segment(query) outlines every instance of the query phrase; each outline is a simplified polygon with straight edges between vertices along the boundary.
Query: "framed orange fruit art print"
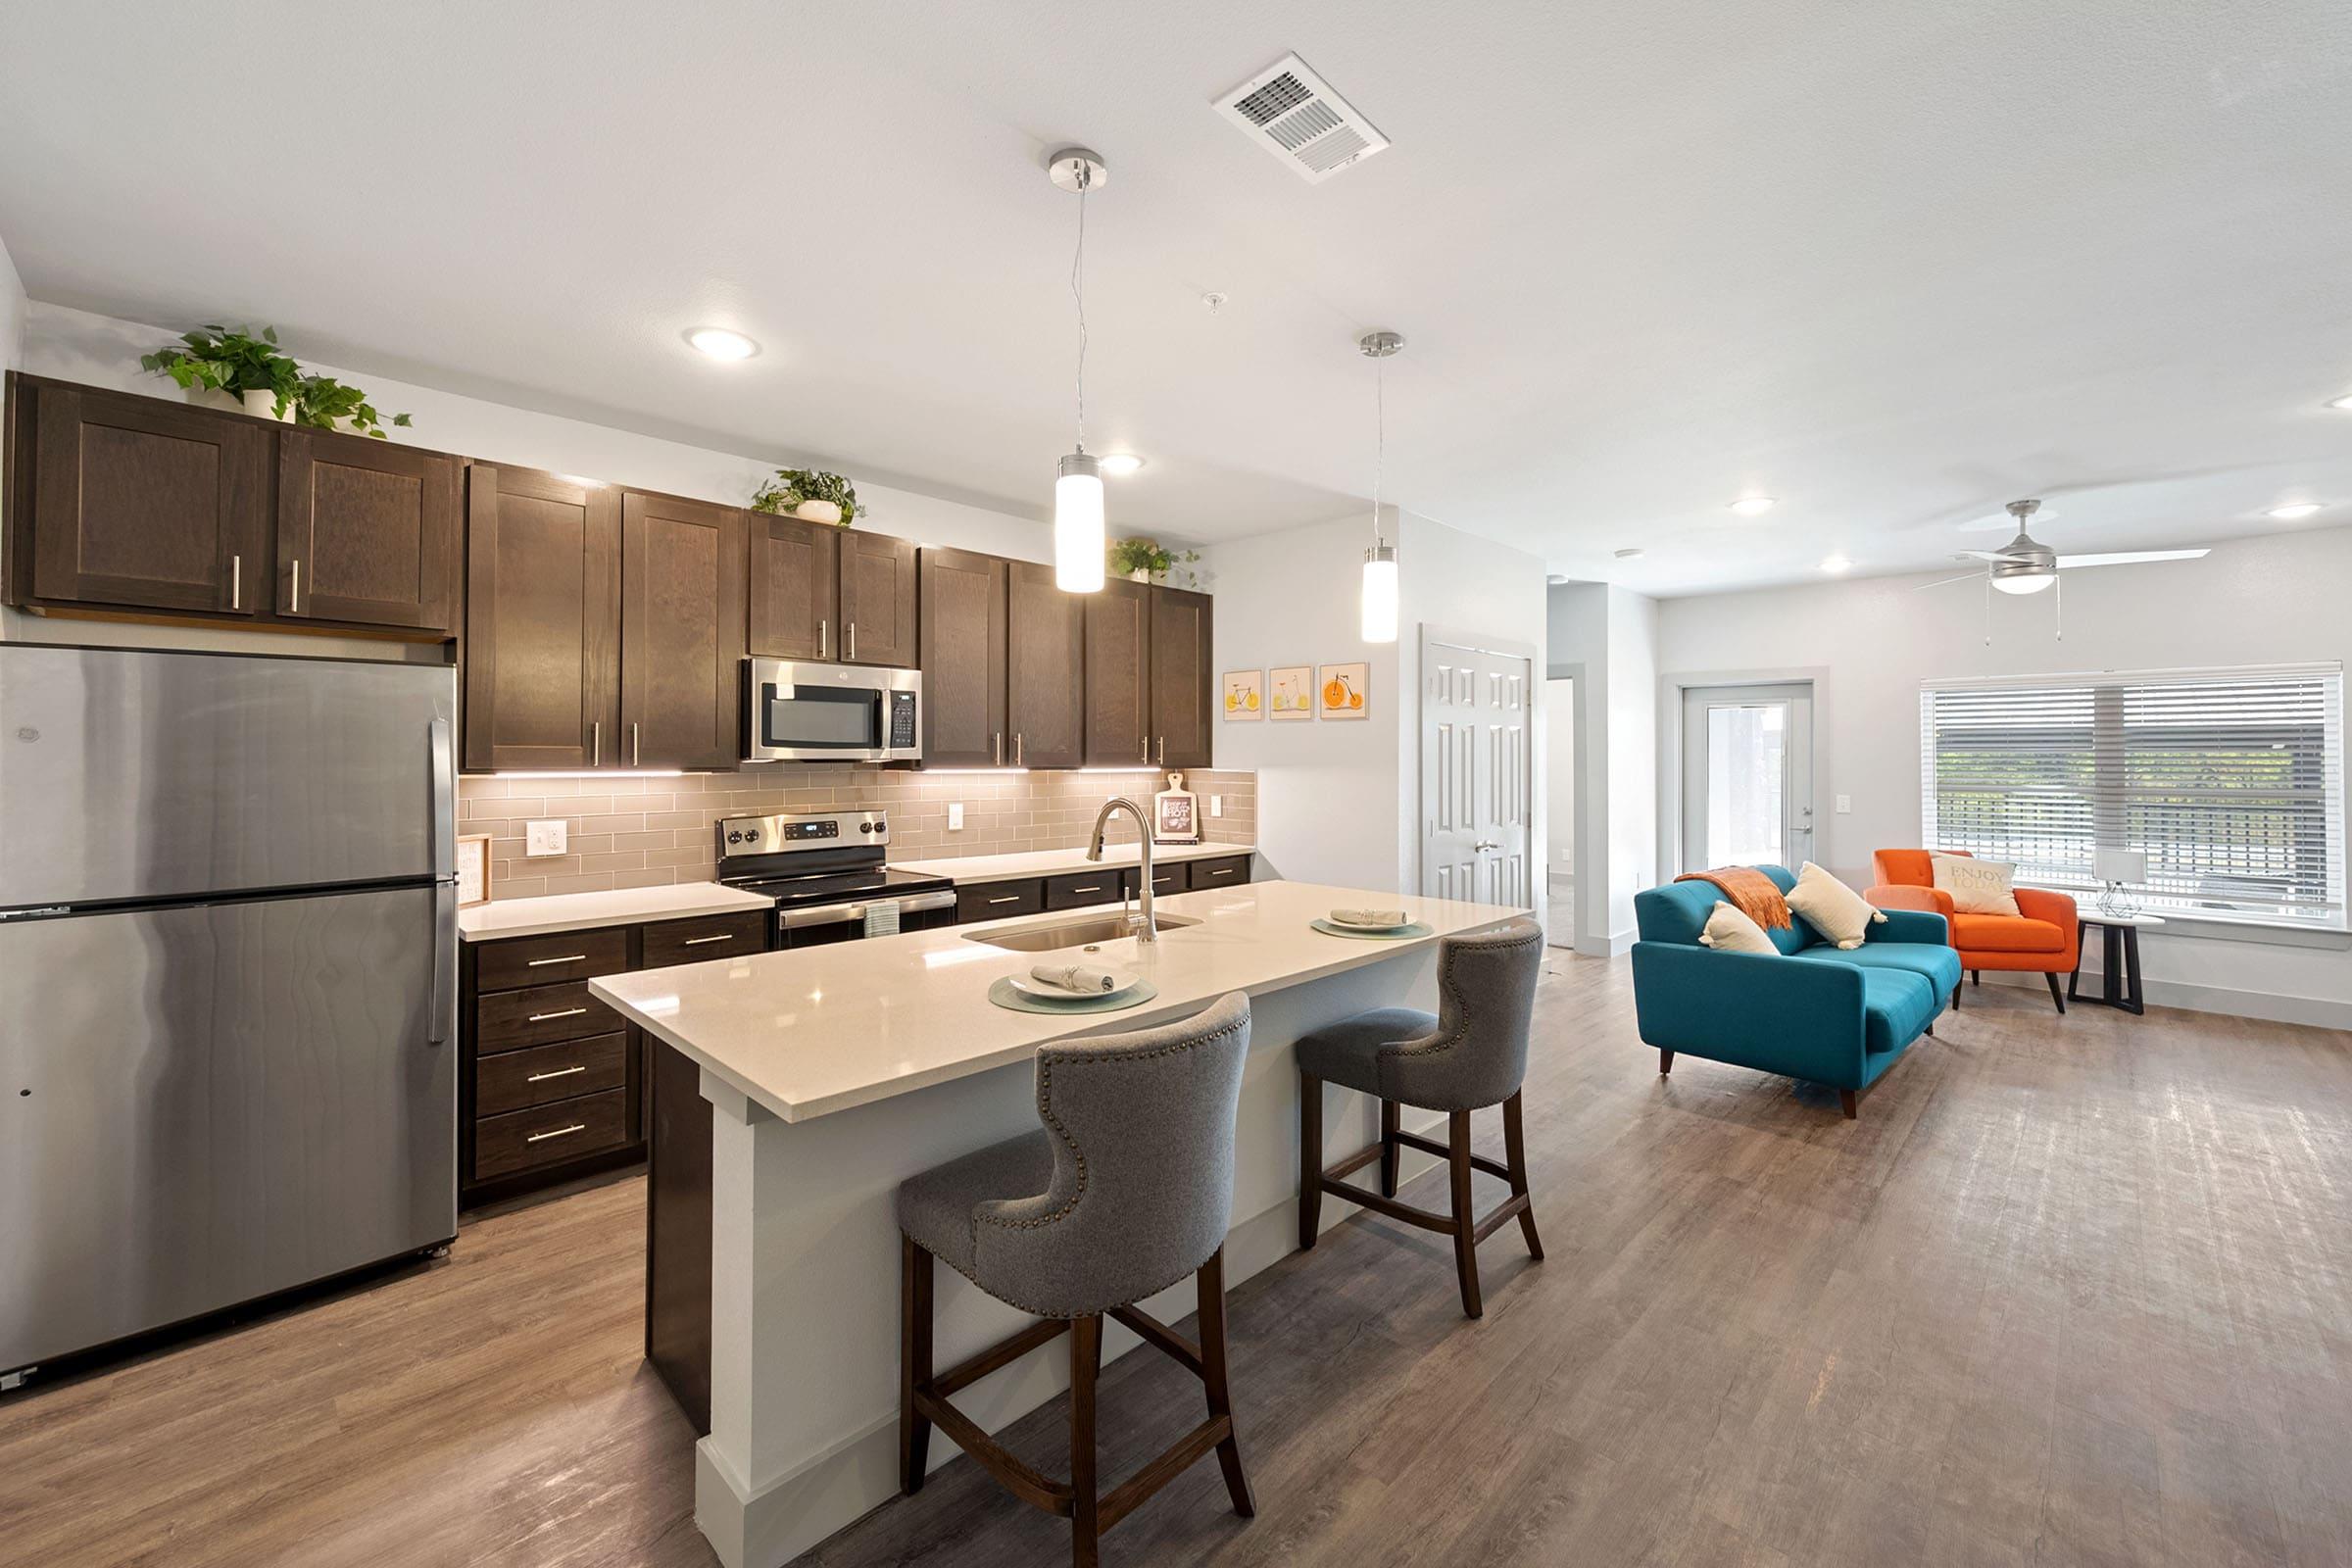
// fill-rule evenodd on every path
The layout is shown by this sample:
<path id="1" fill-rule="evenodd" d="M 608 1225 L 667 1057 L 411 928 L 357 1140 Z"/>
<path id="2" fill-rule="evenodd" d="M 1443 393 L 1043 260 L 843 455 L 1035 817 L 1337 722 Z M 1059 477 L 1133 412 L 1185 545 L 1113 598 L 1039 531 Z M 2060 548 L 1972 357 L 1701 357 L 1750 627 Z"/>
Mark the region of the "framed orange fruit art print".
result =
<path id="1" fill-rule="evenodd" d="M 1366 705 L 1368 698 L 1368 665 L 1363 662 L 1319 665 L 1317 683 L 1317 710 L 1320 717 L 1327 720 L 1361 719 L 1367 716 Z"/>

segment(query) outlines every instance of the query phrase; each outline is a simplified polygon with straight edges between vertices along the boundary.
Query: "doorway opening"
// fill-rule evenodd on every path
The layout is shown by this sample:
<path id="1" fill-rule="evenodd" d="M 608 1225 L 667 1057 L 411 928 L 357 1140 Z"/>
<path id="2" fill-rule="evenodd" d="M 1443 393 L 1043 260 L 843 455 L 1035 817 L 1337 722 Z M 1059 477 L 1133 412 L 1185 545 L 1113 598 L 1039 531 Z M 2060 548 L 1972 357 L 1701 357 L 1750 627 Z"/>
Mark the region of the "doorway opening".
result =
<path id="1" fill-rule="evenodd" d="M 1547 857 L 1542 906 L 1547 945 L 1572 949 L 1575 945 L 1576 745 L 1574 677 L 1554 677 L 1545 682 Z"/>
<path id="2" fill-rule="evenodd" d="M 1769 685 L 1689 688 L 1684 692 L 1682 861 L 1685 871 L 1738 865 L 1778 864 L 1794 868 L 1813 856 L 1813 690 L 1809 681 Z"/>

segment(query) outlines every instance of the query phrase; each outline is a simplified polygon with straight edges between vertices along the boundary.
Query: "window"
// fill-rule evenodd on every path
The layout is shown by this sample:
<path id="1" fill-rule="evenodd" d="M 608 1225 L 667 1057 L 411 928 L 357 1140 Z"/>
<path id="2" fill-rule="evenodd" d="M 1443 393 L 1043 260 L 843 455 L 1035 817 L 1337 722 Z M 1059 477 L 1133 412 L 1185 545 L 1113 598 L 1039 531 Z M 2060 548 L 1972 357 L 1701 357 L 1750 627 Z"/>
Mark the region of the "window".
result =
<path id="1" fill-rule="evenodd" d="M 2145 851 L 2150 866 L 2143 901 L 2154 912 L 2343 929 L 2346 924 L 2342 669 L 2331 665 L 1929 683 L 1922 693 L 1923 836 L 1926 844 L 2015 861 L 2021 882 L 2092 892 L 2092 855 L 2097 848 Z"/>

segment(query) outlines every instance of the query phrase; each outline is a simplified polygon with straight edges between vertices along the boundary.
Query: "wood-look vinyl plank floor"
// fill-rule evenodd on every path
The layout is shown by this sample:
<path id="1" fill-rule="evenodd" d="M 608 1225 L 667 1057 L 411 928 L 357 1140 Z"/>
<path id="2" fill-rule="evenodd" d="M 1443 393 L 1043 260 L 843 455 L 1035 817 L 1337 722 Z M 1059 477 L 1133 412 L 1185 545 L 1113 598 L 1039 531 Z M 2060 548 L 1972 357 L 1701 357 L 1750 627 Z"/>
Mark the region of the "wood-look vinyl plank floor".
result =
<path id="1" fill-rule="evenodd" d="M 2352 1035 L 2160 1009 L 2138 1019 L 2083 1005 L 2062 1019 L 2033 991 L 1981 988 L 1843 1120 L 1826 1093 L 1685 1055 L 1665 1082 L 1636 1040 L 1628 966 L 1548 953 L 1526 1102 L 1533 1184 L 1549 1260 L 1532 1264 L 1509 1226 L 1483 1248 L 1487 1317 L 1461 1319 L 1446 1243 L 1363 1216 L 1232 1293 L 1233 1385 L 1259 1518 L 1234 1518 L 1213 1463 L 1194 1468 L 1105 1539 L 1110 1563 L 1360 1568 L 1585 1563 L 1702 1568 L 1885 1564 L 2346 1564 L 2352 1544 Z M 639 1359 L 643 1183 L 632 1178 L 469 1223 L 450 1257 L 288 1312 L 0 1401 L 0 1564 L 374 1568 L 390 1564 L 705 1566 L 714 1561 L 693 1526 L 690 1430 Z M 808 1568 L 1020 1568 L 1066 1558 L 1066 1528 L 1017 1505 L 962 1459 L 808 1554 Z M 1152 1351 L 1104 1369 L 1102 1470 L 1121 1476 L 1200 1418 L 1198 1382 Z M 1016 1453 L 1060 1474 L 1066 1415 L 1056 1400 L 1005 1434 Z M 1425 1176 L 1406 1196 L 1437 1205 L 1443 1181 Z"/>

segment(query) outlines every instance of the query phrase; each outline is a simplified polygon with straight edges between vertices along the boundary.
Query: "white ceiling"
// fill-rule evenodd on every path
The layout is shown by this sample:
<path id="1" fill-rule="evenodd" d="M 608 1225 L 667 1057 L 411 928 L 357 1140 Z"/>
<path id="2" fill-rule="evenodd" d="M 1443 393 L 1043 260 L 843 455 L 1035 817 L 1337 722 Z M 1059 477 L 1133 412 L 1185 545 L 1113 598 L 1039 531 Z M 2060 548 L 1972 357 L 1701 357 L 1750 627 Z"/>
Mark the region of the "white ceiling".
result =
<path id="1" fill-rule="evenodd" d="M 1351 338 L 1390 325 L 1412 341 L 1390 368 L 1390 495 L 1426 515 L 1530 549 L 1559 571 L 1671 593 L 1806 577 L 1833 551 L 1870 571 L 1922 568 L 1983 539 L 1951 528 L 2013 496 L 2075 489 L 2043 535 L 2068 551 L 2176 545 L 2278 528 L 2262 510 L 2302 496 L 2336 504 L 2301 527 L 2352 523 L 2352 416 L 2321 406 L 2352 388 L 2352 10 L 2333 0 L 2153 8 L 2141 0 L 1984 0 L 1965 6 L 1604 0 L 1590 4 L 1264 3 L 653 7 L 601 0 L 564 5 L 10 6 L 0 13 L 0 231 L 33 297 L 145 320 L 273 319 L 298 355 L 731 449 L 808 455 L 1037 513 L 1070 434 L 1072 199 L 1047 184 L 1040 161 L 1065 140 L 1099 147 L 1113 176 L 1090 208 L 1090 446 L 1145 451 L 1152 466 L 1113 492 L 1113 524 L 1204 540 L 1334 516 L 1369 487 L 1371 385 Z M 1294 48 L 1396 142 L 1392 150 L 1312 187 L 1218 119 L 1211 98 Z M 766 353 L 723 367 L 684 349 L 681 331 L 706 322 L 748 331 Z M 1751 489 L 1786 499 L 1760 520 L 1723 510 Z"/>

